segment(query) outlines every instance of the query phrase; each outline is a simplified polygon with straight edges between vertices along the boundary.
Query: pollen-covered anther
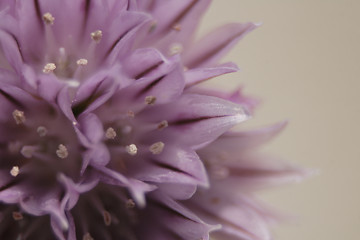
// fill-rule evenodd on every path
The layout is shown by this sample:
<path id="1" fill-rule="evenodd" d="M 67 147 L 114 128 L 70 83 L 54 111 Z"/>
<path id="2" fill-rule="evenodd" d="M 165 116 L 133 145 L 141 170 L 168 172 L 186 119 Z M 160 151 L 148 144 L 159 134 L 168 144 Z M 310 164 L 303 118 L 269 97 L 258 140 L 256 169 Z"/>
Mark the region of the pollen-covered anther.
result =
<path id="1" fill-rule="evenodd" d="M 126 206 L 126 208 L 131 209 L 135 207 L 136 205 L 133 199 L 128 199 L 125 204 Z"/>
<path id="2" fill-rule="evenodd" d="M 135 113 L 133 111 L 129 110 L 126 115 L 130 118 L 134 118 L 135 117 Z"/>
<path id="3" fill-rule="evenodd" d="M 40 137 L 45 137 L 46 136 L 48 132 L 47 128 L 43 126 L 39 126 L 37 129 L 37 132 Z"/>
<path id="4" fill-rule="evenodd" d="M 18 175 L 20 172 L 20 170 L 18 166 L 13 166 L 11 170 L 10 169 L 10 174 L 14 177 L 18 176 Z"/>
<path id="5" fill-rule="evenodd" d="M 151 23 L 149 30 L 149 34 L 150 33 L 154 32 L 157 27 L 157 23 L 158 24 L 156 20 L 153 20 Z"/>
<path id="6" fill-rule="evenodd" d="M 136 155 L 138 150 L 136 145 L 135 144 L 131 144 L 125 147 L 127 153 L 133 156 Z"/>
<path id="7" fill-rule="evenodd" d="M 91 233 L 88 233 L 84 234 L 84 235 L 82 239 L 83 240 L 94 240 L 90 234 Z"/>
<path id="8" fill-rule="evenodd" d="M 111 127 L 110 127 L 106 130 L 105 135 L 105 137 L 108 139 L 114 139 L 117 135 L 116 131 Z"/>
<path id="9" fill-rule="evenodd" d="M 177 31 L 181 31 L 182 27 L 181 28 L 181 24 L 174 24 L 172 27 L 172 29 Z"/>
<path id="10" fill-rule="evenodd" d="M 230 173 L 229 169 L 223 166 L 215 165 L 214 165 L 210 167 L 210 173 L 214 178 L 219 180 L 226 179 L 228 176 L 229 178 Z"/>
<path id="11" fill-rule="evenodd" d="M 88 60 L 84 58 L 80 58 L 82 59 L 77 60 L 77 62 L 76 62 L 78 66 L 86 66 L 88 64 Z"/>
<path id="12" fill-rule="evenodd" d="M 43 19 L 45 23 L 45 24 L 52 25 L 54 24 L 54 21 L 55 19 L 51 13 L 48 12 L 43 15 Z"/>
<path id="13" fill-rule="evenodd" d="M 65 145 L 61 144 L 58 147 L 57 151 L 56 149 L 56 154 L 59 158 L 63 159 L 67 157 L 68 157 L 68 151 Z"/>
<path id="14" fill-rule="evenodd" d="M 56 65 L 53 63 L 48 63 L 44 66 L 43 71 L 43 73 L 47 73 L 47 74 L 51 73 L 56 69 Z"/>
<path id="15" fill-rule="evenodd" d="M 30 158 L 32 157 L 34 152 L 35 152 L 37 148 L 34 146 L 23 146 L 21 149 L 20 153 L 26 158 Z"/>
<path id="16" fill-rule="evenodd" d="M 157 127 L 160 131 L 161 130 L 167 127 L 168 127 L 168 123 L 165 119 L 164 121 L 160 122 Z"/>
<path id="17" fill-rule="evenodd" d="M 15 110 L 14 110 L 12 114 L 15 121 L 17 125 L 25 123 L 26 120 L 25 115 L 23 111 Z"/>
<path id="18" fill-rule="evenodd" d="M 91 39 L 97 43 L 99 43 L 101 41 L 102 37 L 102 32 L 101 30 L 97 30 L 93 32 L 89 35 L 91 35 Z"/>
<path id="19" fill-rule="evenodd" d="M 19 221 L 23 219 L 23 216 L 21 212 L 15 211 L 13 213 L 12 211 L 12 216 L 15 221 Z"/>
<path id="20" fill-rule="evenodd" d="M 110 226 L 111 225 L 111 221 L 112 221 L 110 213 L 108 211 L 104 210 L 103 212 L 103 216 L 104 222 L 106 226 Z"/>
<path id="21" fill-rule="evenodd" d="M 161 153 L 163 151 L 165 144 L 162 142 L 157 142 L 153 144 L 149 147 L 150 152 L 156 155 Z"/>
<path id="22" fill-rule="evenodd" d="M 148 105 L 154 105 L 156 101 L 156 97 L 154 96 L 149 96 L 145 97 L 145 103 Z"/>
<path id="23" fill-rule="evenodd" d="M 171 56 L 182 53 L 183 51 L 183 45 L 179 43 L 175 43 L 171 45 L 169 51 L 169 53 Z"/>

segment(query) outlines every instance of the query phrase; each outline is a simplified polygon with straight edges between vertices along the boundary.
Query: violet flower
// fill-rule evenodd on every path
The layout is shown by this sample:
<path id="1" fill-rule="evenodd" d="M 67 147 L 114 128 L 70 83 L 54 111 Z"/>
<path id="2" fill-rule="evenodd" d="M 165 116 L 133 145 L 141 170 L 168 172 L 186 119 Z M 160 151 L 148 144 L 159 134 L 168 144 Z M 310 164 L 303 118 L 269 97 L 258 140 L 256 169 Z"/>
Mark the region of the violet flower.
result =
<path id="1" fill-rule="evenodd" d="M 104 0 L 19 0 L 2 0 L 0 4 L 0 159 L 0 239 L 121 239 L 132 240 L 209 239 L 210 232 L 233 239 L 270 239 L 267 228 L 268 213 L 252 201 L 252 191 L 257 187 L 285 177 L 299 176 L 299 171 L 291 167 L 269 165 L 263 157 L 259 163 L 251 161 L 243 152 L 273 136 L 282 128 L 282 124 L 252 133 L 232 133 L 227 131 L 237 124 L 247 120 L 256 102 L 237 93 L 230 95 L 203 90 L 194 86 L 207 79 L 238 70 L 234 63 L 218 64 L 219 60 L 244 35 L 255 28 L 256 24 L 230 24 L 220 28 L 198 42 L 193 43 L 193 34 L 202 15 L 209 4 L 210 0 Z"/>

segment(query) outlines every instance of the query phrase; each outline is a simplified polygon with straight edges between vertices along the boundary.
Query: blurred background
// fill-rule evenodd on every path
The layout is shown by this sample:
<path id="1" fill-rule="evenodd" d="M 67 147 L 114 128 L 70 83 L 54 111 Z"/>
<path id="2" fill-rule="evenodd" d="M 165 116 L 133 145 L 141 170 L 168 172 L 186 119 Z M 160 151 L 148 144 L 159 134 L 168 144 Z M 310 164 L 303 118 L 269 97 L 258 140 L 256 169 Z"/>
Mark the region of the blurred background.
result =
<path id="1" fill-rule="evenodd" d="M 215 27 L 228 22 L 263 22 L 262 26 L 244 38 L 224 61 L 232 60 L 238 64 L 242 71 L 219 78 L 214 82 L 228 90 L 243 85 L 247 94 L 258 96 L 263 101 L 254 118 L 245 127 L 260 126 L 286 119 L 291 121 L 286 130 L 266 147 L 266 151 L 283 157 L 296 164 L 320 170 L 320 174 L 300 184 L 293 184 L 262 192 L 260 196 L 278 209 L 297 217 L 295 221 L 274 227 L 274 238 L 278 240 L 302 240 L 306 239 L 333 240 L 360 240 L 360 126 L 360 109 L 359 105 L 360 75 L 360 0 L 304 0 L 300 1 L 290 0 L 213 0 L 213 4 L 203 20 L 200 34 L 204 34 Z"/>

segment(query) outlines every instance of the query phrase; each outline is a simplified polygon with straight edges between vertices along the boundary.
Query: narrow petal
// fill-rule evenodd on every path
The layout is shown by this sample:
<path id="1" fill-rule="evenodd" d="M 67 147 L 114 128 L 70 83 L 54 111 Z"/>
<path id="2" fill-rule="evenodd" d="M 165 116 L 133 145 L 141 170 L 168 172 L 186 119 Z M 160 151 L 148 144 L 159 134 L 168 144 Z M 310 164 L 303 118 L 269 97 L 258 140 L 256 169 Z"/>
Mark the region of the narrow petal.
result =
<path id="1" fill-rule="evenodd" d="M 205 68 L 201 68 L 189 69 L 191 70 L 185 72 L 185 75 L 186 87 L 190 87 L 194 85 L 210 79 L 221 75 L 238 71 L 238 67 L 233 63 L 226 63 L 215 67 Z"/>
<path id="2" fill-rule="evenodd" d="M 211 66 L 215 64 L 242 38 L 249 32 L 256 28 L 257 25 L 250 23 L 241 24 L 233 23 L 224 26 L 216 30 L 205 37 L 197 43 L 192 46 L 184 55 L 184 65 L 191 69 L 192 68 L 208 66 Z"/>

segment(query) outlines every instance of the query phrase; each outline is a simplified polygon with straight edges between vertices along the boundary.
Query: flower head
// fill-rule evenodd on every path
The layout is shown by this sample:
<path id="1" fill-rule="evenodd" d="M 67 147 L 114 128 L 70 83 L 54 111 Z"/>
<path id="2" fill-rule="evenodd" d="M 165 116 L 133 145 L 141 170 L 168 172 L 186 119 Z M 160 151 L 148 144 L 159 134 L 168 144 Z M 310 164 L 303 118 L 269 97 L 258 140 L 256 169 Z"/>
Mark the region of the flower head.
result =
<path id="1" fill-rule="evenodd" d="M 230 95 L 192 87 L 213 77 L 238 70 L 234 63 L 217 64 L 221 57 L 241 38 L 257 26 L 251 23 L 230 24 L 218 29 L 195 44 L 192 37 L 201 16 L 209 4 L 209 0 L 186 1 L 110 0 L 19 1 L 5 0 L 0 3 L 0 191 L 1 239 L 82 239 L 209 239 L 209 233 L 231 235 L 237 239 L 269 239 L 265 223 L 268 216 L 251 200 L 246 191 L 274 179 L 299 174 L 297 170 L 290 167 L 275 168 L 261 162 L 252 162 L 243 152 L 275 135 L 283 125 L 279 125 L 254 133 L 232 133 L 227 131 L 237 124 L 247 120 L 256 102 L 237 93 Z M 240 204 L 230 215 L 229 211 Z M 239 194 L 233 194 L 235 188 Z"/>

